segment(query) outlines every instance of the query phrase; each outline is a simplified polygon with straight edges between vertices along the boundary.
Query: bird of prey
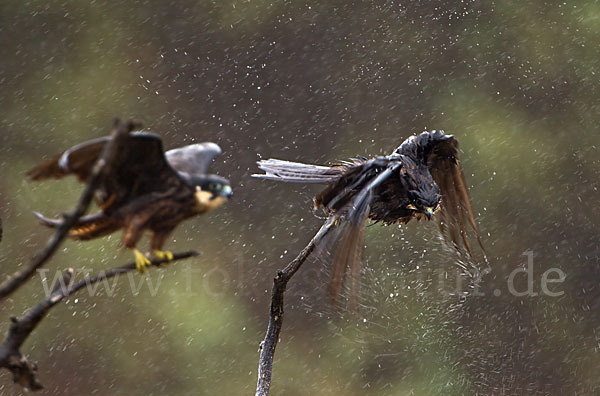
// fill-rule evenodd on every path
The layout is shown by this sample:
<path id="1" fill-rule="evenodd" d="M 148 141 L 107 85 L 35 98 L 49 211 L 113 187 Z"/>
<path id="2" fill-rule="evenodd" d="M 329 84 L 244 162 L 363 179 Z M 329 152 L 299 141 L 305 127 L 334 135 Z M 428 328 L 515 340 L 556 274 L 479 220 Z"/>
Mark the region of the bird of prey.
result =
<path id="1" fill-rule="evenodd" d="M 158 135 L 146 132 L 134 132 L 118 147 L 116 156 L 107 173 L 102 176 L 95 198 L 100 210 L 97 214 L 82 217 L 69 233 L 70 237 L 77 240 L 89 240 L 110 234 L 123 228 L 123 245 L 134 252 L 138 271 L 143 273 L 151 261 L 135 247 L 145 230 L 152 231 L 150 247 L 156 258 L 172 259 L 172 252 L 162 251 L 163 244 L 177 225 L 184 220 L 217 208 L 230 198 L 232 191 L 229 181 L 223 177 L 206 174 L 209 164 L 222 151 L 218 145 L 210 142 L 194 144 L 164 152 L 161 139 Z M 103 137 L 80 144 L 30 170 L 27 174 L 31 180 L 57 179 L 69 175 L 74 175 L 82 182 L 87 182 L 93 167 L 110 138 Z M 61 220 L 47 218 L 34 212 L 43 225 L 53 228 L 60 226 Z"/>
<path id="2" fill-rule="evenodd" d="M 258 167 L 266 173 L 252 176 L 260 178 L 288 182 L 324 184 L 328 186 L 316 196 L 314 202 L 315 207 L 323 207 L 330 216 L 335 216 L 336 224 L 334 231 L 321 242 L 329 248 L 317 250 L 317 255 L 330 248 L 332 252 L 331 268 L 330 297 L 335 301 L 343 286 L 347 286 L 352 296 L 356 296 L 360 271 L 360 258 L 367 219 L 388 224 L 401 222 L 406 223 L 413 219 L 430 219 L 435 215 L 440 218 L 439 226 L 446 241 L 459 251 L 472 253 L 468 232 L 469 225 L 483 250 L 463 173 L 458 158 L 458 141 L 451 135 L 447 135 L 442 131 L 432 131 L 409 137 L 390 155 L 369 159 L 361 157 L 327 166 L 322 166 L 271 159 L 258 161 Z"/>

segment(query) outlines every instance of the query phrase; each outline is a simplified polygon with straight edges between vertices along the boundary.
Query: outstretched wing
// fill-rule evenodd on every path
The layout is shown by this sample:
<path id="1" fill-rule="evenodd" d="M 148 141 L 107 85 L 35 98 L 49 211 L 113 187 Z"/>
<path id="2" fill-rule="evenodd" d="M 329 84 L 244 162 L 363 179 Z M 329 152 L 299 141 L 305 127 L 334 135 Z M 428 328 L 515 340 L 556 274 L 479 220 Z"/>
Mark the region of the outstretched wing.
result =
<path id="1" fill-rule="evenodd" d="M 128 139 L 119 147 L 115 158 L 100 184 L 99 191 L 97 195 L 98 204 L 106 211 L 112 208 L 116 208 L 136 197 L 155 192 L 164 192 L 183 184 L 177 173 L 166 161 L 160 136 L 150 133 L 131 133 Z M 85 142 L 70 149 L 58 156 L 37 166 L 26 174 L 33 180 L 41 180 L 49 178 L 59 178 L 73 174 L 81 181 L 86 183 L 94 165 L 101 154 L 105 144 L 110 140 L 109 136 Z"/>
<path id="2" fill-rule="evenodd" d="M 338 216 L 338 228 L 323 239 L 322 246 L 319 250 L 320 259 L 330 264 L 330 277 L 329 294 L 334 306 L 345 288 L 348 292 L 348 303 L 353 310 L 357 309 L 360 284 L 360 278 L 362 263 L 361 256 L 363 245 L 366 222 L 369 216 L 369 210 L 376 188 L 385 181 L 402 165 L 398 162 L 394 162 L 382 158 L 366 161 L 361 165 L 354 165 L 339 181 L 343 186 L 331 186 L 316 198 L 328 199 L 320 202 L 333 212 L 329 216 Z M 332 194 L 337 191 L 337 195 Z"/>
<path id="3" fill-rule="evenodd" d="M 340 211 L 329 216 L 340 216 L 337 227 L 322 240 L 322 245 L 317 247 L 316 256 L 329 270 L 329 281 L 328 292 L 330 300 L 333 306 L 337 305 L 344 294 L 351 309 L 356 310 L 359 304 L 360 286 L 363 247 L 366 224 L 369 214 L 369 206 L 372 196 L 372 191 L 369 191 L 360 202 L 356 202 L 358 206 L 349 205 Z"/>
<path id="4" fill-rule="evenodd" d="M 432 131 L 419 134 L 408 139 L 395 151 L 400 154 L 411 155 L 425 162 L 433 178 L 438 185 L 442 195 L 442 200 L 440 222 L 440 229 L 446 241 L 451 242 L 457 249 L 462 245 L 472 255 L 471 245 L 469 239 L 468 226 L 472 229 L 482 250 L 485 254 L 480 235 L 476 222 L 463 172 L 458 159 L 458 141 L 451 135 L 447 135 L 440 131 Z"/>
<path id="5" fill-rule="evenodd" d="M 206 175 L 209 166 L 213 159 L 223 152 L 217 144 L 210 142 L 203 143 L 190 145 L 168 151 L 165 155 L 168 162 L 172 168 L 179 172 L 186 173 L 191 176 L 201 176 Z"/>
<path id="6" fill-rule="evenodd" d="M 76 175 L 80 181 L 86 182 L 91 172 L 94 165 L 102 151 L 105 144 L 109 139 L 107 136 L 102 138 L 94 139 L 77 145 L 63 153 L 38 165 L 25 174 L 32 180 L 37 181 L 53 178 L 57 179 L 71 174 Z"/>

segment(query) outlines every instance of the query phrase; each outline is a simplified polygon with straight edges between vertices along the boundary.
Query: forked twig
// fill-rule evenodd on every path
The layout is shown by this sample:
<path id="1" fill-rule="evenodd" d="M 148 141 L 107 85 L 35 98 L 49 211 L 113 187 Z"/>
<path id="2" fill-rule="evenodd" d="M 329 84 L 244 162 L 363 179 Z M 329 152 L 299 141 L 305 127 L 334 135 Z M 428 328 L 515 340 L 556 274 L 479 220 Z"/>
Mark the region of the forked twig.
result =
<path id="1" fill-rule="evenodd" d="M 14 381 L 29 390 L 41 390 L 43 385 L 36 379 L 37 364 L 21 353 L 20 348 L 33 331 L 48 313 L 50 309 L 66 297 L 85 287 L 100 281 L 114 277 L 118 275 L 137 270 L 134 262 L 107 271 L 103 271 L 92 277 L 86 278 L 74 284 L 69 284 L 74 271 L 70 267 L 63 275 L 56 287 L 47 298 L 29 310 L 19 319 L 12 317 L 7 337 L 0 347 L 0 366 L 12 372 Z M 174 254 L 172 261 L 181 260 L 199 255 L 194 251 Z M 152 266 L 158 266 L 169 261 L 168 259 L 155 259 L 150 261 Z"/>

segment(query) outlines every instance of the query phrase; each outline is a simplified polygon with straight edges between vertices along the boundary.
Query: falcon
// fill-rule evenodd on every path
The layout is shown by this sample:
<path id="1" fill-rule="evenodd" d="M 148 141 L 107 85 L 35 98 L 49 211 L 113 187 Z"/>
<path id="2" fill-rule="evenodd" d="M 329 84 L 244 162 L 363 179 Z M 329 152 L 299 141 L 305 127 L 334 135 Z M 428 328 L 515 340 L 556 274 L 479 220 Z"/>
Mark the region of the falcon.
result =
<path id="1" fill-rule="evenodd" d="M 407 223 L 413 219 L 421 220 L 439 217 L 439 226 L 446 242 L 458 251 L 472 255 L 469 230 L 474 234 L 482 250 L 481 238 L 476 223 L 466 183 L 458 158 L 458 141 L 451 135 L 447 135 L 442 131 L 432 131 L 409 137 L 391 154 L 370 159 L 360 157 L 326 166 L 307 164 L 274 159 L 260 160 L 257 166 L 266 173 L 253 175 L 258 178 L 287 182 L 321 184 L 328 186 L 314 198 L 314 205 L 325 209 L 329 216 L 335 216 L 335 229 L 321 241 L 327 248 L 317 247 L 316 254 L 323 256 L 330 250 L 332 254 L 331 264 L 330 297 L 335 301 L 345 284 L 352 295 L 356 296 L 360 275 L 360 259 L 367 219 L 387 224 Z M 318 257 L 327 262 L 327 257 Z"/>
<path id="2" fill-rule="evenodd" d="M 134 252 L 137 270 L 142 274 L 151 261 L 135 247 L 145 231 L 151 231 L 150 247 L 155 258 L 171 260 L 173 256 L 171 252 L 161 249 L 171 233 L 182 221 L 218 208 L 232 196 L 232 189 L 228 180 L 220 176 L 207 174 L 207 170 L 213 159 L 222 152 L 217 144 L 209 142 L 194 144 L 164 152 L 161 139 L 158 135 L 147 132 L 135 132 L 130 134 L 117 149 L 117 154 L 107 174 L 103 175 L 95 195 L 95 200 L 100 209 L 98 213 L 80 218 L 69 233 L 70 238 L 78 240 L 90 240 L 110 234 L 120 229 L 124 230 L 122 244 Z M 102 137 L 78 145 L 30 170 L 26 175 L 33 181 L 62 178 L 74 174 L 80 181 L 86 184 L 94 166 L 111 137 Z M 54 229 L 61 225 L 61 220 L 47 218 L 39 213 L 33 212 L 42 224 Z"/>

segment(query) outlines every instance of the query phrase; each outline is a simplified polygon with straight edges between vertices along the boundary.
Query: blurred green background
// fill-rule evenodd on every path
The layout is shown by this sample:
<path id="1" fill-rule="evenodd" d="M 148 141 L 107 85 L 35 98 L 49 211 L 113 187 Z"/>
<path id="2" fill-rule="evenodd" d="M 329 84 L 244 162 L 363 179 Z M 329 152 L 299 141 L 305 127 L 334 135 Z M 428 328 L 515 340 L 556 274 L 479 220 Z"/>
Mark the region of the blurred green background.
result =
<path id="1" fill-rule="evenodd" d="M 259 346 L 266 327 L 272 276 L 308 242 L 323 220 L 310 211 L 316 186 L 287 185 L 251 179 L 257 159 L 270 157 L 324 163 L 353 156 L 389 153 L 408 136 L 423 130 L 443 129 L 461 142 L 461 157 L 492 268 L 475 289 L 440 242 L 435 223 L 369 227 L 365 244 L 364 308 L 357 319 L 328 308 L 318 263 L 308 263 L 291 283 L 283 332 L 274 367 L 272 395 L 600 395 L 600 267 L 598 191 L 600 168 L 598 117 L 600 109 L 600 4 L 596 1 L 532 2 L 515 1 L 305 2 L 248 0 L 192 1 L 1 1 L 0 5 L 0 209 L 5 235 L 0 245 L 0 274 L 11 274 L 43 247 L 51 233 L 37 224 L 30 212 L 35 209 L 53 217 L 72 208 L 82 188 L 73 180 L 35 184 L 24 181 L 24 172 L 35 164 L 81 141 L 108 134 L 113 116 L 138 118 L 163 137 L 166 149 L 201 141 L 217 141 L 224 151 L 211 170 L 230 179 L 236 196 L 219 210 L 183 223 L 165 247 L 176 251 L 198 249 L 202 256 L 146 275 L 119 279 L 113 294 L 101 288 L 94 297 L 83 291 L 55 308 L 26 343 L 22 351 L 38 362 L 43 395 L 253 395 Z M 120 247 L 120 233 L 88 243 L 66 242 L 47 267 L 46 278 L 71 265 L 79 271 L 97 271 L 129 262 L 132 255 Z M 44 297 L 42 277 L 38 275 L 0 306 L 0 331 L 6 335 L 9 315 L 19 315 Z M 509 293 L 507 280 L 514 270 L 527 267 L 526 251 L 531 251 L 534 295 L 516 296 Z M 548 286 L 558 297 L 548 296 L 540 287 L 545 270 L 559 268 L 567 280 Z M 22 395 L 7 371 L 0 371 L 0 395 Z M 525 274 L 521 272 L 515 289 L 526 290 Z M 137 294 L 131 291 L 130 282 L 146 281 L 143 285 Z"/>

